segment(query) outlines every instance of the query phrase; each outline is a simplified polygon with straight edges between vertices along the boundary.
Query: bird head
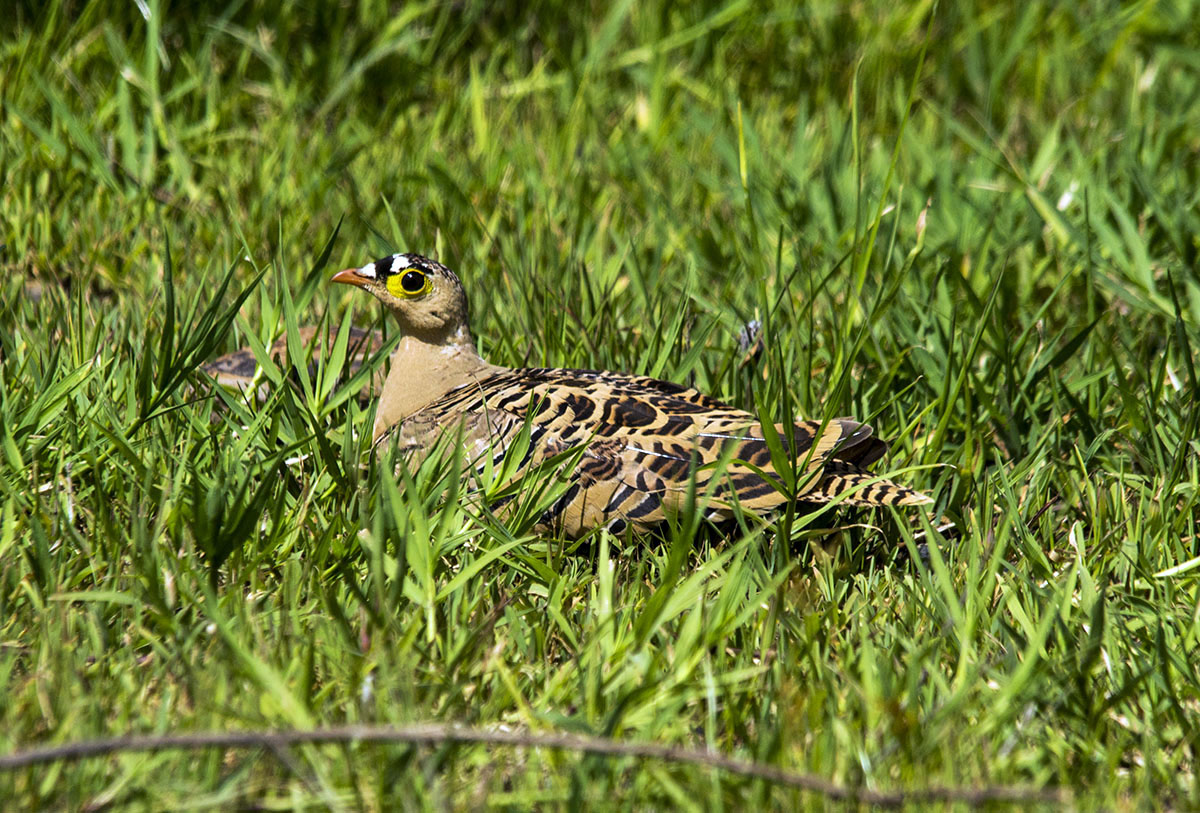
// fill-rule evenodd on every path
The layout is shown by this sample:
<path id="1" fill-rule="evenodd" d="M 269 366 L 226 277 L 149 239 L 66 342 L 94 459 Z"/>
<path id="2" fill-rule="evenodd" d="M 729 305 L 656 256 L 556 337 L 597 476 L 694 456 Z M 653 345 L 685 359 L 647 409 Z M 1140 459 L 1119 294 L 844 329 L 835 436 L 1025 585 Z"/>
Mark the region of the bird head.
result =
<path id="1" fill-rule="evenodd" d="M 450 269 L 429 258 L 414 253 L 402 253 L 388 256 L 358 268 L 342 270 L 332 277 L 333 282 L 353 285 L 367 290 L 395 315 L 406 333 L 436 343 L 469 339 L 467 324 L 467 299 L 459 279 Z"/>

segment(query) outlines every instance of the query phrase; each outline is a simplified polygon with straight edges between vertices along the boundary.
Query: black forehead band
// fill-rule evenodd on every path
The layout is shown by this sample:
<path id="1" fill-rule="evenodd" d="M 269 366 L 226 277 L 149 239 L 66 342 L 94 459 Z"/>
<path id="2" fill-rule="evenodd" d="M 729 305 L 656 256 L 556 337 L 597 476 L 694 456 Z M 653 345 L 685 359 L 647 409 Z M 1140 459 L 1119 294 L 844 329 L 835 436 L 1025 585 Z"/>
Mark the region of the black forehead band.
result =
<path id="1" fill-rule="evenodd" d="M 397 267 L 395 273 L 402 273 L 408 270 L 413 269 L 429 274 L 439 273 L 441 269 L 438 264 L 422 256 L 414 254 L 395 254 L 378 259 L 373 263 L 375 273 L 377 278 L 383 278 L 393 274 L 392 270 L 398 258 L 402 258 L 407 261 L 403 266 Z"/>

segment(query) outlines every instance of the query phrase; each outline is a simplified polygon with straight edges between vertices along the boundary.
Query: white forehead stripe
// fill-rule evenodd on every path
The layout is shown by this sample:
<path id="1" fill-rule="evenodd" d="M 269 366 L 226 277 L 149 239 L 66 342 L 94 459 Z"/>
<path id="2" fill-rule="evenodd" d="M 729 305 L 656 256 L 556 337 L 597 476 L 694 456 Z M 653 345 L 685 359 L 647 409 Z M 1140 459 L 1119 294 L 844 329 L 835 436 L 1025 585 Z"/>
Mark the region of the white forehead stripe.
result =
<path id="1" fill-rule="evenodd" d="M 358 275 L 371 279 L 375 279 L 376 277 L 374 263 L 370 263 L 357 270 Z"/>
<path id="2" fill-rule="evenodd" d="M 393 261 L 391 269 L 391 273 L 394 274 L 400 270 L 409 267 L 410 263 L 407 257 L 401 254 L 398 254 L 393 256 Z"/>

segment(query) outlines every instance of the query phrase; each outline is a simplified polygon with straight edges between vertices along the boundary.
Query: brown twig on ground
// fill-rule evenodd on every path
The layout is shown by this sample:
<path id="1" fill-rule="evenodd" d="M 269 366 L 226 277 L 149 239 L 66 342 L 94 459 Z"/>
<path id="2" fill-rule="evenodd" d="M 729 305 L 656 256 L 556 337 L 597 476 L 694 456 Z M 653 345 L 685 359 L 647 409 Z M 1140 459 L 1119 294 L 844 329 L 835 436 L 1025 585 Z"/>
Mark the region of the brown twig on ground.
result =
<path id="1" fill-rule="evenodd" d="M 305 744 L 357 742 L 432 745 L 454 743 L 565 750 L 596 755 L 656 760 L 707 767 L 737 775 L 816 793 L 828 798 L 888 807 L 923 802 L 954 802 L 975 805 L 998 802 L 1062 804 L 1070 799 L 1064 790 L 1008 786 L 952 787 L 929 787 L 884 791 L 844 786 L 814 775 L 792 772 L 773 766 L 749 762 L 719 753 L 661 744 L 620 741 L 607 738 L 560 733 L 545 734 L 460 727 L 454 725 L 433 723 L 398 727 L 366 725 L 352 725 L 309 730 L 208 732 L 102 738 L 20 750 L 0 757 L 0 771 L 8 771 L 56 761 L 72 761 L 122 752 L 260 747 L 274 750 Z"/>

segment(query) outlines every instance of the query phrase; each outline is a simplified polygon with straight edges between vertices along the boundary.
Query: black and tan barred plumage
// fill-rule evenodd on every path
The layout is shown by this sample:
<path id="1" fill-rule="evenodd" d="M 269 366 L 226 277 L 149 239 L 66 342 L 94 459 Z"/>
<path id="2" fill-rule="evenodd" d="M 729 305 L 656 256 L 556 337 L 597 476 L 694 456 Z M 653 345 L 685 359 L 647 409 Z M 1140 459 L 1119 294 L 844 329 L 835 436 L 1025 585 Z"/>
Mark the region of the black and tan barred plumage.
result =
<path id="1" fill-rule="evenodd" d="M 430 447 L 447 426 L 466 426 L 464 435 L 473 454 L 490 455 L 497 465 L 510 442 L 529 424 L 530 449 L 520 464 L 528 466 L 571 448 L 584 447 L 566 491 L 542 518 L 542 526 L 576 536 L 601 525 L 618 531 L 629 525 L 644 529 L 659 523 L 686 504 L 690 479 L 695 477 L 695 493 L 712 492 L 705 511 L 711 519 L 729 519 L 739 510 L 749 515 L 771 513 L 790 499 L 775 468 L 761 425 L 754 416 L 686 387 L 646 377 L 585 370 L 536 368 L 504 370 L 458 387 L 382 435 L 381 443 L 394 437 L 400 450 L 419 452 Z M 782 423 L 771 427 L 796 462 L 794 500 L 822 504 L 841 497 L 848 506 L 917 505 L 929 502 L 928 497 L 865 471 L 889 448 L 865 425 L 846 418 L 826 422 L 808 421 L 794 424 L 790 447 Z"/>

